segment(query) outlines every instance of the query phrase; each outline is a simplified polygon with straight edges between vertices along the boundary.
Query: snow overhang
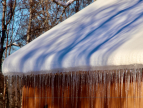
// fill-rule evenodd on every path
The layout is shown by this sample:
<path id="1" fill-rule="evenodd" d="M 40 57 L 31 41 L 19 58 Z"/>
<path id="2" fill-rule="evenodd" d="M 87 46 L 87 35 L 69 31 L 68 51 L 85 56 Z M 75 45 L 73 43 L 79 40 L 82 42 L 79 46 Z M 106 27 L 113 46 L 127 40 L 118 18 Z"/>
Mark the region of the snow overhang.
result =
<path id="1" fill-rule="evenodd" d="M 98 0 L 64 21 L 43 34 L 36 39 L 20 49 L 5 59 L 3 63 L 2 70 L 3 74 L 6 75 L 15 73 L 18 74 L 23 73 L 21 74 L 32 73 L 36 73 L 45 72 L 49 73 L 53 72 L 77 70 L 85 70 L 100 69 L 104 67 L 108 69 L 111 67 L 117 68 L 122 67 L 142 67 L 143 61 L 143 1 L 141 0 Z"/>

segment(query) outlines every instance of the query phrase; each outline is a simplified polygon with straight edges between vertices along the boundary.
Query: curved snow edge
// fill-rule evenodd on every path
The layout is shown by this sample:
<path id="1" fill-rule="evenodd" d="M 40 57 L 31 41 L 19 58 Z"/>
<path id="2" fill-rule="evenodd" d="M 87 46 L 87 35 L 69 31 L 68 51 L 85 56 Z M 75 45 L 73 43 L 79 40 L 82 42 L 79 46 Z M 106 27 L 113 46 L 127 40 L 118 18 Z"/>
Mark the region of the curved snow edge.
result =
<path id="1" fill-rule="evenodd" d="M 99 71 L 103 70 L 101 71 L 106 71 L 106 70 L 110 72 L 110 71 L 129 69 L 134 70 L 139 69 L 143 69 L 143 64 L 130 64 L 132 65 L 128 65 L 112 66 L 83 66 L 79 67 L 63 68 L 59 68 L 50 70 L 34 71 L 24 73 L 18 72 L 6 72 L 2 74 L 5 76 L 9 76 L 20 75 L 18 76 L 27 75 L 31 75 L 46 74 L 52 74 L 61 73 L 74 72 L 85 71 L 83 72 L 88 71 L 96 71 L 101 70 Z"/>

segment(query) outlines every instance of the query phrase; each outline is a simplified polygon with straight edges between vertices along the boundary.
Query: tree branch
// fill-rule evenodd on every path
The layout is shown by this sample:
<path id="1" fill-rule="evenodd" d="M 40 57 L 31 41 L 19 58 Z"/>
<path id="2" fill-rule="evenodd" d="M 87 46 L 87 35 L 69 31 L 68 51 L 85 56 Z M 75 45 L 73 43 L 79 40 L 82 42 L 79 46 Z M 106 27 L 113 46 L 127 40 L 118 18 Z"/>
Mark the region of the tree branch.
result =
<path id="1" fill-rule="evenodd" d="M 62 17 L 62 16 L 64 13 L 66 9 L 67 8 L 64 8 L 60 17 L 57 23 L 58 24 Z"/>
<path id="2" fill-rule="evenodd" d="M 65 8 L 66 8 L 72 4 L 75 0 L 70 0 L 66 3 L 63 2 L 58 0 L 52 0 L 52 2 L 56 3 L 56 4 L 61 6 Z"/>
<path id="3" fill-rule="evenodd" d="M 14 1 L 14 5 L 13 5 L 10 17 L 11 18 L 7 21 L 6 25 L 8 25 L 9 24 L 11 20 L 13 15 L 14 15 L 14 11 L 16 6 L 16 0 Z"/>
<path id="4" fill-rule="evenodd" d="M 23 45 L 21 44 L 11 43 L 9 46 L 8 44 L 7 49 L 8 47 L 12 46 L 16 46 L 21 47 Z M 4 49 L 5 51 L 6 47 L 3 47 L 3 51 Z"/>

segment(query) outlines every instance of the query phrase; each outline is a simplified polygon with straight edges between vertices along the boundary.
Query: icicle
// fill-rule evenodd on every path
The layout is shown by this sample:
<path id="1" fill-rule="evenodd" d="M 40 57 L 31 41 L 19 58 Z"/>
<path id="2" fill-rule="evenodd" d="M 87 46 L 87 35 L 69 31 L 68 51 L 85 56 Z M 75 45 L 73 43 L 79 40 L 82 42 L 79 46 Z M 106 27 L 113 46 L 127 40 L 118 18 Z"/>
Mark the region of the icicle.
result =
<path id="1" fill-rule="evenodd" d="M 29 77 L 28 79 L 29 76 L 27 74 L 26 81 L 26 105 L 25 103 L 26 107 L 27 108 L 29 107 L 27 106 L 28 104 L 29 90 Z"/>
<path id="2" fill-rule="evenodd" d="M 130 82 L 131 88 L 132 90 L 133 80 L 133 73 L 131 69 L 129 69 L 130 73 Z M 131 94 L 132 96 L 132 100 L 133 98 L 133 93 Z"/>
<path id="3" fill-rule="evenodd" d="M 35 92 L 36 87 L 35 82 L 36 84 L 35 80 L 36 82 L 35 78 L 36 80 L 36 75 L 33 75 L 33 79 L 34 77 L 33 82 L 33 86 L 34 92 L 33 90 L 34 94 L 34 107 L 37 107 L 35 106 L 36 102 L 36 98 L 35 95 L 36 97 Z"/>
<path id="4" fill-rule="evenodd" d="M 89 70 L 86 75 L 86 80 L 85 78 L 86 84 L 86 100 L 88 104 L 86 105 L 89 105 L 90 102 L 90 100 L 89 95 L 90 97 L 89 92 Z M 88 108 L 89 107 L 91 106 L 88 106 Z"/>
<path id="5" fill-rule="evenodd" d="M 8 76 L 8 100 L 10 101 L 11 89 L 11 76 Z M 8 103 L 9 105 L 10 107 L 10 102 Z"/>
<path id="6" fill-rule="evenodd" d="M 80 101 L 83 102 L 88 102 L 86 103 L 82 103 L 82 108 L 85 104 L 87 106 L 85 107 L 93 108 L 98 106 L 102 108 L 105 107 L 110 107 L 112 106 L 111 101 L 111 96 L 119 97 L 121 101 L 118 105 L 121 105 L 118 107 L 124 107 L 128 108 L 129 106 L 129 100 L 133 101 L 134 107 L 138 106 L 141 107 L 141 97 L 142 93 L 141 86 L 143 80 L 142 77 L 142 69 L 138 68 L 136 69 L 125 69 L 117 70 L 111 71 L 113 70 L 105 71 L 107 70 L 101 71 L 77 72 L 69 72 L 69 74 L 65 73 L 56 74 L 40 75 L 35 75 L 29 76 L 31 75 L 25 76 L 8 76 L 8 97 L 10 106 L 19 107 L 22 105 L 18 103 L 18 101 L 22 102 L 23 100 L 21 99 L 22 93 L 22 89 L 23 85 L 22 80 L 23 80 L 25 87 L 26 90 L 23 92 L 26 93 L 26 94 L 24 98 L 24 103 L 22 103 L 24 106 L 26 108 L 29 103 L 30 94 L 30 87 L 34 88 L 34 97 L 33 107 L 41 107 L 42 104 L 47 105 L 47 103 L 50 107 L 54 108 L 55 106 L 61 108 L 67 107 L 70 102 L 73 108 L 78 108 L 80 105 Z M 39 96 L 38 98 L 36 95 L 37 91 L 38 92 Z M 133 88 L 133 92 L 129 90 Z M 121 100 L 125 100 L 124 104 Z M 96 106 L 95 102 L 99 104 Z M 37 90 L 36 87 L 38 87 L 38 91 L 35 90 Z M 56 89 L 57 93 L 54 92 Z M 37 100 L 39 101 L 37 105 Z M 99 101 L 100 99 L 100 103 L 98 103 Z M 133 99 L 128 99 L 131 98 Z"/>
<path id="7" fill-rule="evenodd" d="M 60 107 L 60 103 L 61 105 L 60 100 L 61 95 L 60 94 L 61 90 L 61 86 L 60 88 L 61 82 L 60 84 L 61 80 L 60 81 L 61 74 L 58 74 L 58 107 Z"/>
<path id="8" fill-rule="evenodd" d="M 52 90 L 52 104 L 53 108 L 54 108 L 54 97 L 55 99 L 54 94 L 54 84 L 55 74 L 52 74 L 52 79 L 50 80 L 52 80 L 51 84 Z"/>
<path id="9" fill-rule="evenodd" d="M 141 103 L 142 94 L 141 96 L 143 89 L 142 90 L 143 78 L 143 72 L 141 67 L 140 69 L 141 76 L 140 81 L 141 81 L 140 88 L 140 98 L 139 96 L 140 100 L 140 105 Z"/>
<path id="10" fill-rule="evenodd" d="M 38 89 L 39 93 L 39 97 L 38 95 L 39 103 L 39 108 L 40 108 L 41 102 L 41 73 L 39 76 L 39 82 L 38 87 L 39 91 Z"/>
<path id="11" fill-rule="evenodd" d="M 96 70 L 95 72 L 95 79 L 96 85 L 95 83 L 96 87 L 96 92 L 98 89 L 99 79 L 98 75 L 99 76 L 98 72 Z"/>
<path id="12" fill-rule="evenodd" d="M 75 76 L 75 72 L 72 72 L 72 94 L 71 92 L 72 96 L 71 95 L 72 99 L 72 103 L 73 107 L 75 103 L 74 99 L 75 101 L 74 89 L 75 91 L 75 80 L 74 82 Z"/>
<path id="13" fill-rule="evenodd" d="M 141 72 L 139 68 L 137 71 L 137 96 L 138 100 L 137 100 L 139 103 L 139 108 L 140 106 L 140 102 L 141 90 Z"/>
<path id="14" fill-rule="evenodd" d="M 18 101 L 17 98 L 17 76 L 16 74 L 14 81 L 15 79 L 14 83 L 15 81 L 15 106 L 16 108 L 18 103 L 16 102 Z"/>
<path id="15" fill-rule="evenodd" d="M 130 76 L 130 71 L 129 70 L 127 70 L 127 98 L 130 98 L 130 97 L 128 97 L 128 91 L 129 91 L 130 84 L 132 84 L 130 83 L 130 77 L 132 77 Z M 127 107 L 128 107 L 128 102 L 127 102 Z M 127 100 L 128 101 L 128 100 Z"/>
<path id="16" fill-rule="evenodd" d="M 21 100 L 22 94 L 22 86 L 21 81 L 21 77 L 20 75 L 18 81 L 19 79 L 19 100 L 20 102 L 18 107 L 21 107 L 22 105 L 22 98 Z"/>
<path id="17" fill-rule="evenodd" d="M 143 73 L 142 73 L 142 69 L 141 68 L 139 70 L 140 71 L 140 86 L 139 86 L 139 105 L 141 105 L 141 98 L 143 97 L 141 95 L 142 95 L 142 83 L 143 83 L 142 78 L 143 77 L 142 75 Z M 139 106 L 140 107 L 140 106 Z"/>
<path id="18" fill-rule="evenodd" d="M 69 93 L 70 80 L 70 74 L 67 74 L 66 81 L 66 99 L 69 100 L 69 96 L 70 98 Z M 67 105 L 67 103 L 68 105 L 67 100 L 65 104 Z"/>
<path id="19" fill-rule="evenodd" d="M 108 71 L 103 71 L 103 86 L 104 86 L 103 90 L 104 96 L 103 94 L 104 99 L 103 97 L 104 101 L 105 102 L 106 102 L 106 98 L 105 100 L 106 96 L 106 89 L 107 85 L 106 80 L 106 72 Z"/>
<path id="20" fill-rule="evenodd" d="M 115 93 L 118 98 L 118 74 L 119 74 L 116 69 L 115 78 L 115 92 L 117 93 Z"/>
<path id="21" fill-rule="evenodd" d="M 101 106 L 102 104 L 101 108 L 105 107 L 104 106 L 104 99 L 105 101 L 104 96 L 105 96 L 104 93 L 104 87 L 105 89 L 104 80 L 104 71 L 100 71 L 101 75 L 101 80 L 100 78 L 101 82 Z"/>
<path id="22" fill-rule="evenodd" d="M 120 76 L 122 75 L 120 74 L 120 70 L 117 71 L 118 72 L 118 77 L 119 77 L 118 79 L 119 79 L 118 83 L 119 82 L 118 84 L 119 84 L 119 94 L 121 93 L 121 88 L 120 87 L 121 86 L 121 83 L 120 83 Z M 119 96 L 121 96 L 119 95 Z M 121 98 L 121 97 L 120 98 Z"/>
<path id="23" fill-rule="evenodd" d="M 95 90 L 94 92 L 95 88 L 94 90 L 95 82 L 95 72 L 93 71 L 91 75 L 92 75 L 92 85 L 91 98 L 91 108 L 95 107 L 94 106 L 93 103 L 95 99 L 95 92 L 94 94 Z"/>
<path id="24" fill-rule="evenodd" d="M 64 107 L 64 93 L 65 81 L 65 73 L 62 73 L 62 107 Z"/>
<path id="25" fill-rule="evenodd" d="M 121 98 L 123 98 L 123 92 L 122 94 L 123 90 L 122 92 L 123 88 L 123 83 L 124 71 L 121 71 L 120 75 L 121 73 L 121 81 L 120 79 L 121 83 Z"/>
<path id="26" fill-rule="evenodd" d="M 9 76 L 9 87 L 8 91 L 9 97 L 9 107 L 11 108 L 12 96 L 11 97 L 12 93 L 12 76 Z"/>
<path id="27" fill-rule="evenodd" d="M 81 95 L 83 97 L 84 93 L 83 95 L 83 88 L 82 88 L 85 84 L 85 72 L 82 72 L 81 77 L 81 89 L 80 87 L 81 91 L 80 97 Z M 82 100 L 81 96 L 80 99 L 81 100 Z M 84 107 L 84 102 L 83 105 Z"/>
<path id="28" fill-rule="evenodd" d="M 79 72 L 78 75 L 75 71 L 75 108 L 77 108 L 78 99 L 78 95 L 79 83 Z"/>
<path id="29" fill-rule="evenodd" d="M 88 97 L 89 103 L 88 107 L 91 108 L 91 103 L 92 95 L 91 97 L 92 91 L 92 73 L 93 72 L 89 71 L 88 76 Z"/>
<path id="30" fill-rule="evenodd" d="M 47 104 L 47 98 L 48 100 L 47 93 L 47 82 L 48 78 L 47 80 L 47 75 L 45 75 L 45 84 L 44 82 L 45 86 L 44 84 L 45 90 L 44 89 L 45 93 L 45 107 Z"/>
<path id="31" fill-rule="evenodd" d="M 108 80 L 107 91 L 107 104 L 109 108 L 110 106 L 110 90 L 111 86 L 110 88 L 111 82 L 112 74 L 109 70 L 109 72 L 107 72 L 108 77 L 107 82 Z"/>
<path id="32" fill-rule="evenodd" d="M 40 87 L 41 85 L 40 94 L 41 95 L 40 97 L 41 101 L 40 99 L 40 107 L 43 102 L 43 98 L 44 98 L 42 94 L 43 94 L 43 76 L 45 76 L 41 74 L 40 77 L 41 75 L 41 80 Z"/>
<path id="33" fill-rule="evenodd" d="M 40 88 L 41 92 L 41 104 L 45 103 L 43 101 L 45 100 L 44 93 L 44 75 L 41 75 L 41 90 Z"/>
<path id="34" fill-rule="evenodd" d="M 15 94 L 15 76 L 12 76 L 12 88 L 11 101 L 12 101 L 11 104 L 14 108 L 15 106 L 15 98 L 13 94 Z"/>
<path id="35" fill-rule="evenodd" d="M 49 73 L 47 77 L 48 81 L 47 79 L 48 83 L 47 81 L 47 100 L 50 104 L 50 97 L 51 99 L 50 92 L 51 92 L 50 87 L 50 77 L 51 77 Z"/>
<path id="36" fill-rule="evenodd" d="M 3 91 L 4 89 L 2 97 L 5 97 L 3 99 L 3 103 L 2 103 L 5 107 L 6 105 L 6 78 L 5 75 L 3 81 L 4 81 L 3 85 L 4 83 L 3 87 Z"/>
<path id="37" fill-rule="evenodd" d="M 127 106 L 128 102 L 127 104 L 128 98 L 128 75 L 127 70 L 124 70 L 125 74 L 125 88 L 126 100 L 126 108 L 129 106 Z"/>
<path id="38" fill-rule="evenodd" d="M 133 93 L 134 97 L 134 108 L 136 107 L 135 103 L 136 105 L 136 68 L 133 73 L 133 91 L 134 95 Z"/>
<path id="39" fill-rule="evenodd" d="M 99 98 L 100 96 L 100 100 L 101 104 L 100 102 L 101 108 L 102 108 L 102 97 L 103 99 L 102 94 L 102 72 L 99 71 L 98 75 L 99 73 L 99 82 L 98 80 L 100 92 Z"/>
<path id="40" fill-rule="evenodd" d="M 20 92 L 20 96 L 21 102 L 21 106 L 22 108 L 23 96 L 22 98 L 23 94 L 21 93 L 23 93 L 22 89 L 23 91 L 23 75 L 21 75 L 20 80 L 20 85 L 21 83 L 20 89 L 21 87 Z"/>

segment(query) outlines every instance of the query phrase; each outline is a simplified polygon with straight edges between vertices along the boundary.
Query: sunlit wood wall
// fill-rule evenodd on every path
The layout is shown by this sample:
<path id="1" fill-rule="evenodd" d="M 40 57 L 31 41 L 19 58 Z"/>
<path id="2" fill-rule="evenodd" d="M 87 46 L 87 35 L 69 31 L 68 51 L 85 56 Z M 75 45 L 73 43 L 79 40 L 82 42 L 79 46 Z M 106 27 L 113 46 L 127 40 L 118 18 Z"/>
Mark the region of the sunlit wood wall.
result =
<path id="1" fill-rule="evenodd" d="M 25 76 L 25 80 L 23 81 L 22 96 L 22 108 L 143 108 L 143 80 L 142 69 L 133 70 L 123 69 L 121 70 L 108 70 L 100 71 L 72 72 L 56 74 L 37 75 L 29 76 Z"/>

